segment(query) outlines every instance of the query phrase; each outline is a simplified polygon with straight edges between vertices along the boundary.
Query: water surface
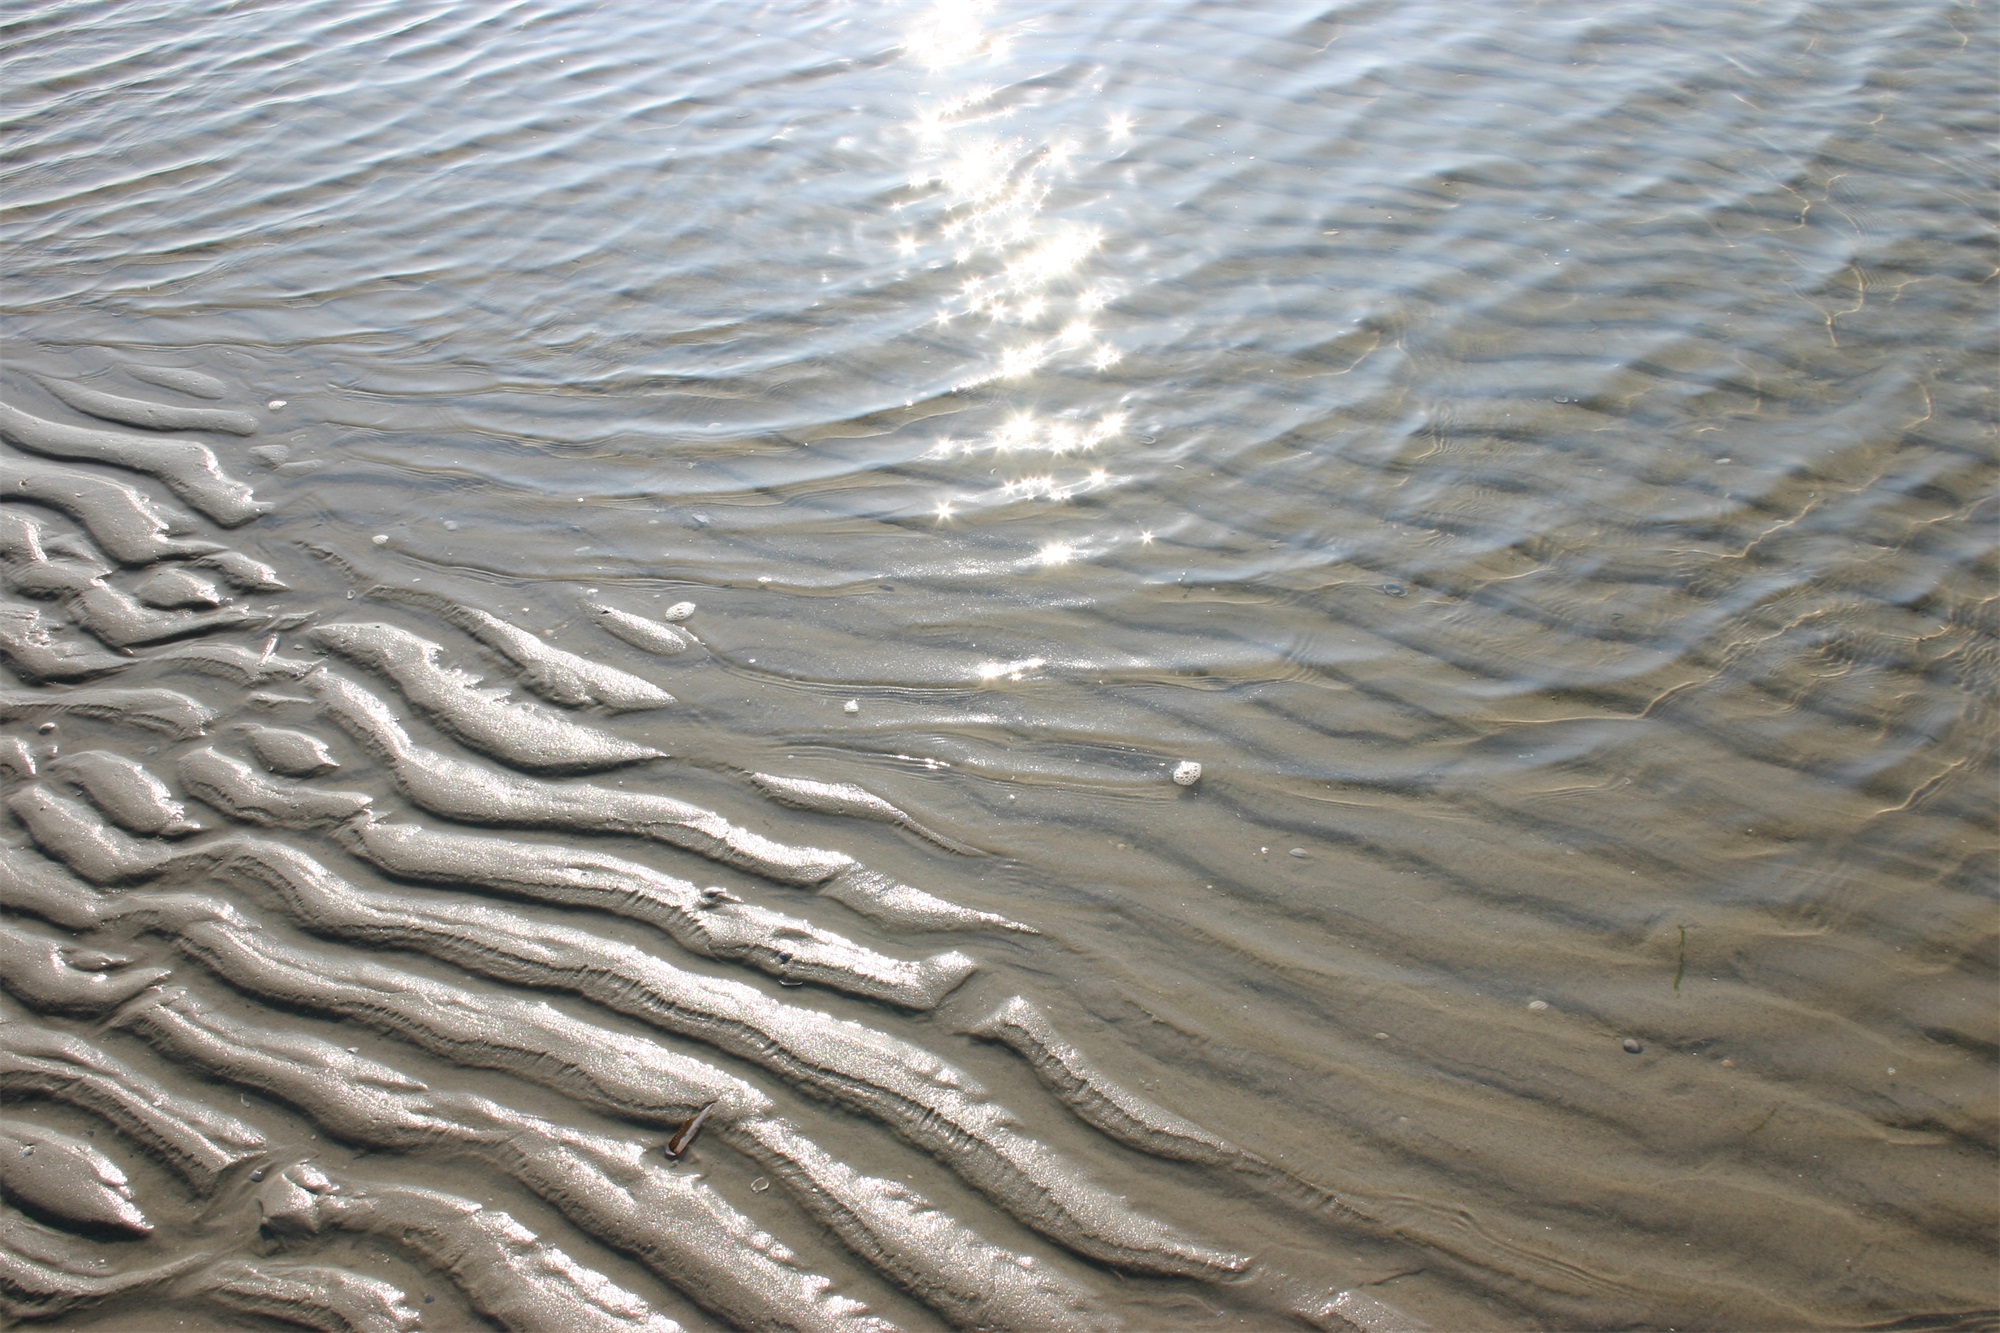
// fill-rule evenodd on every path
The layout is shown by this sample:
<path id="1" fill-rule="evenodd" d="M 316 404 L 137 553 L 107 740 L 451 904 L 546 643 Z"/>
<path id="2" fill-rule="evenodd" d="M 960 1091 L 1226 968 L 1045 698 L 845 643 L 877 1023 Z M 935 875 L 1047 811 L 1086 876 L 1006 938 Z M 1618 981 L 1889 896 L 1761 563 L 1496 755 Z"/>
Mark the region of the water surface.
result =
<path id="1" fill-rule="evenodd" d="M 625 857 L 909 960 L 959 949 L 978 969 L 934 1009 L 912 1009 L 696 956 L 621 916 L 452 888 L 451 899 L 599 932 L 713 977 L 914 1042 L 979 1081 L 1034 1142 L 1143 1214 L 1258 1262 L 1249 1281 L 1142 1273 L 1035 1227 L 946 1160 L 782 1073 L 562 994 L 564 1012 L 699 1058 L 755 1084 L 839 1163 L 913 1188 L 999 1248 L 1048 1266 L 1129 1327 L 1284 1327 L 1307 1292 L 1361 1291 L 1411 1327 L 1970 1327 L 1995 1293 L 1995 644 L 1993 12 L 1960 4 L 920 4 L 352 3 L 21 5 L 5 19 L 4 401 L 44 420 L 95 426 L 57 388 L 251 412 L 255 434 L 195 432 L 273 511 L 214 538 L 272 567 L 289 591 L 232 597 L 281 619 L 216 638 L 312 661 L 311 625 L 387 621 L 442 645 L 444 663 L 518 689 L 515 671 L 432 606 L 374 595 L 378 583 L 432 591 L 672 691 L 675 708 L 577 719 L 674 758 L 586 780 L 675 796 L 783 843 L 836 850 L 890 879 L 1022 926 L 927 933 L 675 847 L 561 827 L 484 827 L 418 809 L 375 754 L 321 714 L 148 662 L 115 679 L 185 690 L 219 715 L 201 741 L 69 715 L 29 746 L 108 750 L 148 765 L 218 838 L 235 827 L 177 780 L 179 759 L 245 720 L 318 736 L 385 819 Z M 527 1185 L 445 1151 L 371 1145 L 86 1010 L 44 1020 L 257 1129 L 273 1171 L 300 1159 L 501 1209 L 663 1314 L 695 1328 L 739 1321 Z M 200 1193 L 70 1102 L 22 1103 L 21 1119 L 94 1139 L 130 1175 L 153 1236 L 83 1247 L 121 1272 L 200 1252 L 348 1269 L 400 1288 L 434 1328 L 471 1322 L 478 1292 L 411 1250 L 345 1233 L 262 1241 L 247 1174 Z M 1080 1120 L 1011 1049 L 965 1030 L 1023 995 L 1108 1078 L 1253 1152 L 1275 1175 L 1158 1159 Z M 875 1314 L 906 1328 L 958 1323 L 719 1139 L 679 1164 Z M 669 1136 L 539 1083 L 370 1033 L 363 1053 L 425 1082 L 617 1139 Z M 353 1046 L 351 1023 L 234 987 L 158 931 L 109 923 L 83 934 L 235 1019 Z M 253 1318 L 180 1279 L 64 1309 L 66 1323 L 148 1328 L 164 1291 L 187 1328 Z M 515 984 L 411 948 L 285 928 L 293 943 L 505 996 Z M 863 787 L 935 834 L 773 802 L 756 773 Z M 605 631 L 590 603 L 646 618 L 687 600 L 689 649 L 663 658 Z M 313 828 L 256 834 L 313 855 L 354 884 L 430 902 Z M 423 746 L 460 750 L 378 677 L 337 665 L 389 701 Z M 218 402 L 144 377 L 150 367 L 214 376 Z M 228 882 L 202 888 L 279 920 L 273 900 Z M 55 508 L 20 505 L 50 535 L 78 528 Z"/>

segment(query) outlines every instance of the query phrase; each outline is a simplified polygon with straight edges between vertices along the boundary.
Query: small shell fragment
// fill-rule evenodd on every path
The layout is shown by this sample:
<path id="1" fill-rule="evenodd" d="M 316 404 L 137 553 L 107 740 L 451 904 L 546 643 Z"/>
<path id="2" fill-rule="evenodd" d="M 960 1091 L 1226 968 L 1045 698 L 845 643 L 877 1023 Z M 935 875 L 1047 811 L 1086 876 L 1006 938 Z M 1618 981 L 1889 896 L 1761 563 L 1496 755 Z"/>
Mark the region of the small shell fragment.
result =
<path id="1" fill-rule="evenodd" d="M 666 609 L 662 614 L 663 619 L 670 622 L 686 621 L 696 611 L 696 604 L 691 601 L 682 601 L 674 604 Z"/>
<path id="2" fill-rule="evenodd" d="M 1173 782 L 1183 787 L 1192 787 L 1202 776 L 1202 766 L 1197 761 L 1185 760 L 1177 764 L 1171 775 Z"/>
<path id="3" fill-rule="evenodd" d="M 857 714 L 860 710 L 860 705 L 858 700 L 854 699 L 850 699 L 843 704 L 843 711 L 848 714 Z"/>

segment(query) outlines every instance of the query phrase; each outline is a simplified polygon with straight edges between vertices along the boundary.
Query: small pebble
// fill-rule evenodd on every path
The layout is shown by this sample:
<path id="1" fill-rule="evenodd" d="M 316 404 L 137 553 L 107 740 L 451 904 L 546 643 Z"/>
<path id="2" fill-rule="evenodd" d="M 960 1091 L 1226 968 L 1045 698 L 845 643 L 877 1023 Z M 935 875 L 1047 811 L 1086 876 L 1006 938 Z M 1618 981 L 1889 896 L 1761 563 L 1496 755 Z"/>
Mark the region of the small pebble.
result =
<path id="1" fill-rule="evenodd" d="M 1197 761 L 1185 760 L 1177 764 L 1171 775 L 1173 783 L 1185 787 L 1192 787 L 1202 776 L 1202 767 Z"/>
<path id="2" fill-rule="evenodd" d="M 1408 589 L 1399 583 L 1392 582 L 1381 585 L 1381 590 L 1384 594 L 1396 598 L 1407 597 Z"/>
<path id="3" fill-rule="evenodd" d="M 1539 999 L 1531 999 L 1527 1004 L 1527 1008 L 1531 1011 L 1539 1013 L 1549 1011 L 1550 1005 L 1546 1001 Z"/>
<path id="4" fill-rule="evenodd" d="M 286 404 L 286 400 L 280 399 L 272 399 L 267 404 L 267 408 L 271 410 L 275 410 L 283 408 Z"/>
<path id="5" fill-rule="evenodd" d="M 1645 1047 L 1636 1039 L 1627 1037 L 1623 1040 L 1621 1044 L 1624 1051 L 1630 1054 L 1641 1054 Z"/>
<path id="6" fill-rule="evenodd" d="M 1389 1034 L 1385 1032 L 1378 1032 L 1374 1034 L 1374 1039 L 1380 1041 L 1385 1041 L 1389 1039 Z"/>
<path id="7" fill-rule="evenodd" d="M 858 714 L 860 707 L 858 700 L 850 699 L 843 704 L 843 711 L 848 714 Z"/>
<path id="8" fill-rule="evenodd" d="M 1294 858 L 1301 859 L 1309 859 L 1309 853 L 1303 848 L 1296 847 L 1289 850 L 1289 855 Z"/>
<path id="9" fill-rule="evenodd" d="M 444 520 L 442 526 L 448 531 L 456 531 L 459 526 L 458 522 L 454 520 Z"/>
<path id="10" fill-rule="evenodd" d="M 390 538 L 385 534 L 376 534 L 371 537 L 371 542 L 375 545 L 379 546 L 386 545 Z"/>
<path id="11" fill-rule="evenodd" d="M 1723 1069 L 1733 1069 L 1737 1067 L 1737 1061 L 1733 1058 L 1725 1058 L 1720 1062 Z"/>
<path id="12" fill-rule="evenodd" d="M 696 611 L 696 604 L 691 601 L 681 601 L 667 608 L 662 614 L 662 618 L 671 622 L 685 621 Z"/>

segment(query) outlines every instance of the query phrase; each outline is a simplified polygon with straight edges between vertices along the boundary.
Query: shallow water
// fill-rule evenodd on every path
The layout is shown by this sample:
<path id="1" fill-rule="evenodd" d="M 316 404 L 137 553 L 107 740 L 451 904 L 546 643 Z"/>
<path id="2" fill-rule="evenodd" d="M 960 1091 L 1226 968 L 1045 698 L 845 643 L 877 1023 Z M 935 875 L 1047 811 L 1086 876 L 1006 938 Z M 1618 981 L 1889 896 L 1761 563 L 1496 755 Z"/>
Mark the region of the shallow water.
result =
<path id="1" fill-rule="evenodd" d="M 264 1326 L 250 1296 L 348 1280 L 349 1327 L 644 1326 L 857 1325 L 808 1275 L 897 1325 L 1333 1328 L 1969 1327 L 1994 1314 L 1996 740 L 1994 14 L 1962 4 L 787 5 L 289 1 L 264 4 L 39 3 L 0 20 L 6 118 L 2 401 L 41 420 L 165 439 L 92 416 L 76 389 L 251 417 L 191 433 L 271 511 L 229 528 L 190 515 L 185 531 L 269 565 L 284 591 L 242 588 L 180 550 L 97 561 L 115 591 L 183 566 L 255 618 L 106 647 L 106 603 L 9 578 L 60 644 L 138 652 L 96 680 L 11 681 L 14 957 L 63 946 L 70 1007 L 18 987 L 36 1017 L 262 1138 L 219 1171 L 181 1170 L 130 1125 L 10 1074 L 10 1128 L 93 1136 L 154 1228 L 141 1240 L 37 1205 L 0 1240 L 41 1266 L 5 1299 L 68 1327 Z M 190 789 L 190 753 L 253 757 L 244 723 L 310 734 L 342 767 L 303 786 L 363 794 L 382 823 L 598 854 L 808 922 L 872 957 L 976 963 L 941 999 L 793 972 L 807 929 L 735 954 L 626 911 L 480 888 L 461 848 L 424 888 L 359 855 L 340 818 L 257 817 Z M 551 1052 L 425 1046 L 383 1008 L 231 974 L 214 920 L 228 906 L 329 975 L 369 963 L 501 1006 L 539 997 L 616 1049 L 676 1052 L 749 1086 L 676 1162 L 658 1153 L 696 1104 L 618 1105 Z M 935 1059 L 908 1118 L 760 1046 L 638 1012 L 630 993 L 481 961 L 460 945 L 560 925 L 720 985 L 719 1012 L 796 1015 L 814 1059 Z M 506 805 L 487 787 L 427 802 L 328 696 L 330 678 L 374 692 L 422 747 L 550 784 L 670 796 L 779 843 L 852 858 L 838 874 Z M 581 1264 L 627 1292 L 589 1306 L 586 1280 L 495 1274 L 352 1223 L 258 1228 L 306 1157 L 354 1198 L 399 1186 L 504 1213 Z M 533 673 L 479 642 L 463 606 L 676 695 L 673 707 L 614 712 L 571 696 L 481 727 L 479 697 L 391 677 L 333 644 L 319 624 L 389 622 L 519 702 Z M 1103 1076 L 1254 1155 L 1203 1164 L 1116 1140 L 979 1021 L 1021 995 Z M 829 1186 L 768 1145 L 791 1125 L 879 1204 L 900 1181 L 965 1229 L 868 1243 L 828 1219 Z M 203 833 L 113 832 L 114 869 L 89 859 L 115 803 L 66 757 L 93 749 L 143 763 Z M 511 1143 L 562 1127 L 649 1151 L 616 1170 L 658 1236 Z M 254 869 L 289 847 L 389 913 L 443 911 L 430 935 L 304 907 Z M 1112 1222 L 1056 1218 L 940 1125 L 979 1122 Z M 162 1034 L 171 1003 L 292 1040 L 285 1076 Z M 205 736 L 47 708 L 119 688 L 173 689 L 209 710 Z M 398 1135 L 377 1090 L 401 1074 L 461 1128 L 499 1106 L 536 1124 Z M 49 500 L 18 504 L 57 558 L 98 559 L 105 538 Z M 565 723 L 672 756 L 577 775 Z M 5 459 L 118 480 L 189 511 L 161 476 L 8 448 Z M 243 646 L 258 681 L 191 674 L 175 642 Z M 821 793 L 781 803 L 752 774 L 861 787 L 904 819 Z M 854 887 L 893 880 L 985 918 L 924 919 Z M 1159 1259 L 1186 1247 L 1255 1258 L 1245 1272 Z M 685 649 L 659 654 L 663 610 L 688 600 Z M 644 1190 L 704 1198 L 713 1236 Z"/>

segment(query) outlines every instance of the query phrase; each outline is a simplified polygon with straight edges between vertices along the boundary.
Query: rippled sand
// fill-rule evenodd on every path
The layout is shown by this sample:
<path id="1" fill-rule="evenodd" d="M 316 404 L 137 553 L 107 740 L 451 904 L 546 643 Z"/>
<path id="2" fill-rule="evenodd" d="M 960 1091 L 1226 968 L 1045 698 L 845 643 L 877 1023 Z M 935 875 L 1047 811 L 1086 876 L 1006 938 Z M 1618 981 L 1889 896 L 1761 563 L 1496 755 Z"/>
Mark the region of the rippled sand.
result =
<path id="1" fill-rule="evenodd" d="M 368 1169 L 373 1153 L 408 1154 L 507 1178 L 593 1241 L 636 1260 L 705 1312 L 742 1327 L 889 1328 L 705 1179 L 694 1154 L 732 1153 L 870 1271 L 953 1323 L 1027 1328 L 1096 1327 L 1112 1321 L 1099 1282 L 1046 1251 L 1047 1243 L 1123 1272 L 1229 1282 L 1238 1299 L 1338 1327 L 1343 1296 L 1143 1213 L 1032 1132 L 970 1073 L 894 1029 L 944 1008 L 979 966 L 959 950 L 924 951 L 924 932 L 1034 931 L 899 882 L 843 852 L 785 842 L 679 798 L 633 715 L 674 703 L 641 675 L 558 648 L 480 608 L 370 582 L 356 607 L 303 611 L 289 582 L 129 481 L 10 460 L 8 585 L 59 607 L 54 618 L 23 601 L 5 651 L 25 686 L 0 701 L 9 720 L 36 724 L 13 744 L 7 805 L 26 838 L 8 849 L 7 908 L 28 920 L 4 927 L 10 989 L 32 1010 L 8 1015 L 10 1087 L 103 1117 L 187 1187 L 141 1201 L 117 1164 L 83 1140 L 12 1120 L 7 1186 L 21 1208 L 9 1304 L 33 1317 L 146 1295 L 337 1326 L 400 1328 L 419 1319 L 405 1292 L 348 1270 L 185 1253 L 190 1202 L 202 1237 L 226 1252 L 339 1231 L 388 1238 L 480 1313 L 514 1327 L 672 1328 L 674 1320 L 490 1203 Z M 1014 1049 L 1081 1121 L 1142 1152 L 1238 1171 L 1274 1190 L 1313 1191 L 1270 1163 L 1112 1083 L 1023 996 L 966 1030 Z M 115 462 L 190 500 L 210 486 L 209 518 L 243 524 L 261 511 L 206 447 L 124 431 L 71 428 L 10 408 L 6 438 L 56 456 Z M 822 1107 L 838 1108 L 929 1156 L 1043 1247 L 1006 1250 L 898 1180 L 868 1176 L 807 1135 Z M 594 837 L 677 847 L 804 894 L 790 912 L 588 845 Z M 46 1227 L 154 1236 L 145 1205 L 177 1215 L 156 1264 L 109 1279 Z M 170 1094 L 96 1041 L 40 1021 L 49 1013 L 101 1020 L 177 1072 L 218 1086 Z M 789 807 L 915 823 L 861 787 L 761 775 Z M 887 954 L 813 918 L 851 913 L 917 938 Z M 437 1062 L 520 1086 L 509 1100 L 437 1086 Z M 681 954 L 749 965 L 799 997 L 681 965 Z M 815 1008 L 811 986 L 888 1005 L 866 1023 Z M 454 832 L 418 821 L 425 814 L 468 824 L 559 833 L 560 843 Z M 412 600 L 452 637 L 448 645 L 360 611 L 407 615 Z M 103 400 L 92 414 L 178 429 L 167 410 Z M 218 1085 L 282 1112 L 268 1128 L 232 1115 Z M 385 1060 L 340 1043 L 340 1028 L 393 1039 Z M 732 1060 L 751 1078 L 662 1042 L 670 1037 Z M 323 1131 L 357 1160 L 337 1162 L 309 1145 Z M 355 874 L 443 891 L 363 887 Z M 755 1079 L 808 1100 L 782 1107 Z M 588 782 L 526 774 L 625 773 Z M 88 648 L 77 630 L 127 655 Z M 195 820 L 181 792 L 214 814 Z"/>
<path id="2" fill-rule="evenodd" d="M 56 1327 L 573 1328 L 1973 1328 L 1995 1319 L 1997 668 L 1990 208 L 1993 25 L 1957 6 L 1611 8 L 938 6 L 900 11 L 301 1 L 218 13 L 55 5 L 0 22 L 17 153 L 6 162 L 0 382 L 0 910 L 0 1309 Z"/>

